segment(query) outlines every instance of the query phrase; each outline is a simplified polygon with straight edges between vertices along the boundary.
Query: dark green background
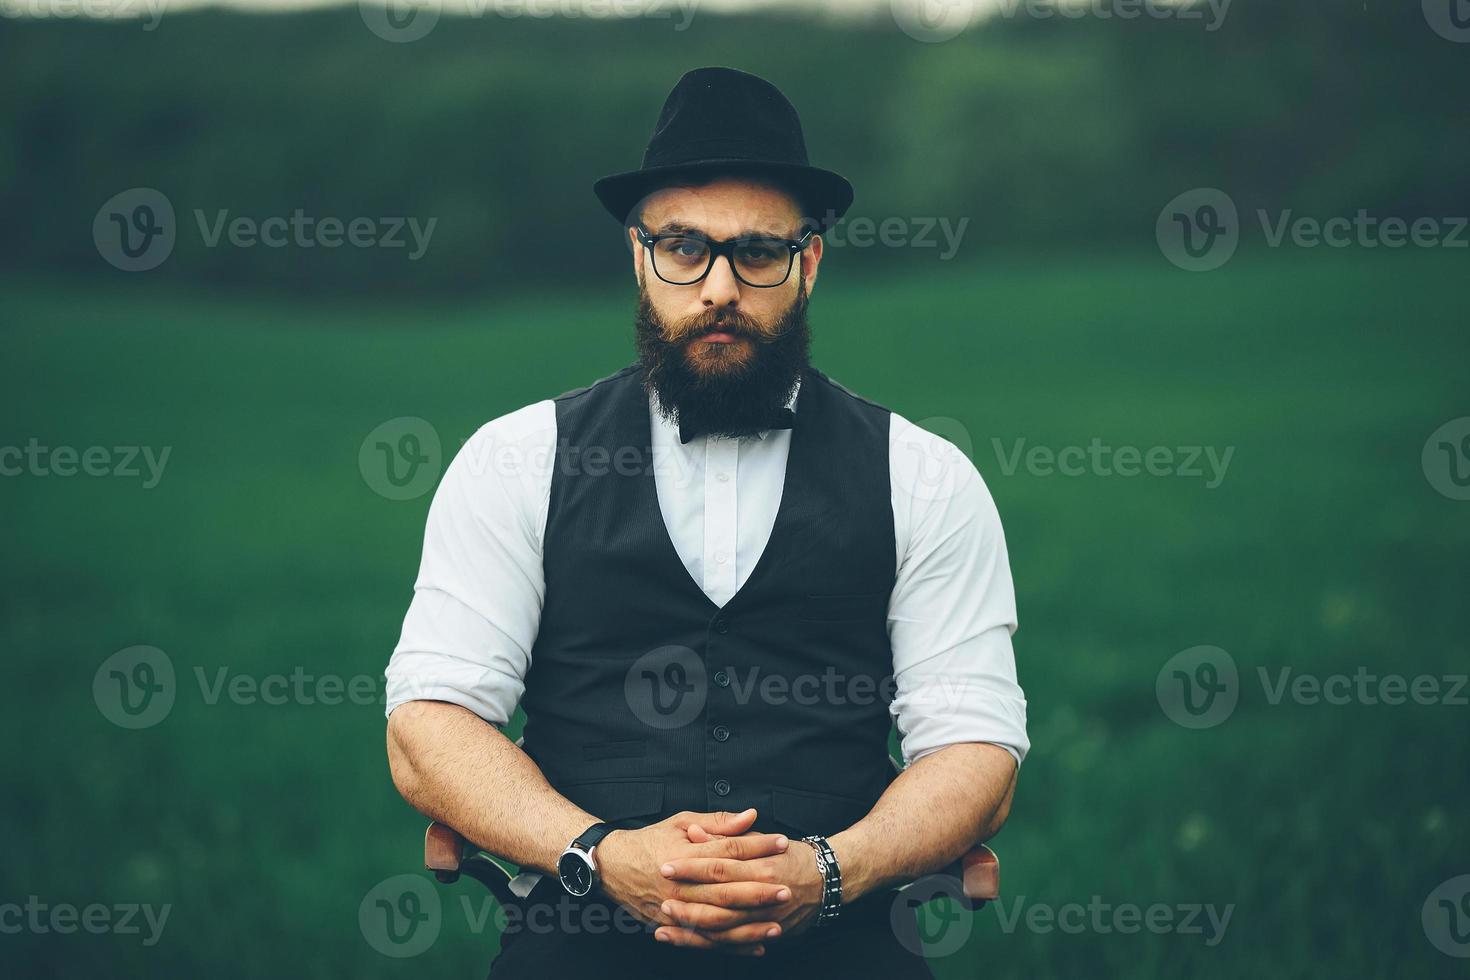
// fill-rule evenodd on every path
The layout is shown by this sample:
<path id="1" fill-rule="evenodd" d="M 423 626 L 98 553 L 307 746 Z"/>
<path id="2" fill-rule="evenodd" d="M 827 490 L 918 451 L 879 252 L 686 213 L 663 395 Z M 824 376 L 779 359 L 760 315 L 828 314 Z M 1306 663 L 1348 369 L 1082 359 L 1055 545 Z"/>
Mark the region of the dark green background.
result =
<path id="1" fill-rule="evenodd" d="M 593 177 L 635 165 L 661 97 L 683 69 L 728 63 L 774 78 L 801 107 L 814 157 L 855 180 L 855 215 L 971 219 L 960 255 L 880 247 L 829 249 L 812 310 L 817 365 L 861 393 L 969 441 L 1006 525 L 1021 611 L 1016 650 L 1034 741 L 1000 851 L 1006 910 L 1089 902 L 1235 905 L 1222 942 L 1195 935 L 1004 930 L 994 908 L 978 913 L 965 951 L 934 961 L 939 976 L 1454 976 L 1465 967 L 1429 944 L 1420 912 L 1432 888 L 1470 870 L 1470 707 L 1270 704 L 1255 672 L 1464 674 L 1470 504 L 1436 493 L 1420 466 L 1424 441 L 1441 423 L 1468 414 L 1465 248 L 1267 248 L 1253 211 L 1438 218 L 1466 214 L 1470 142 L 1461 118 L 1470 49 L 1434 35 L 1415 5 L 1236 3 L 1218 32 L 1179 22 L 998 21 L 945 44 L 919 44 L 880 20 L 848 27 L 790 17 L 734 19 L 701 13 L 683 34 L 665 24 L 445 19 L 424 41 L 393 46 L 367 32 L 355 8 L 288 17 L 169 13 L 153 33 L 126 23 L 0 21 L 0 445 L 173 447 L 163 481 L 24 475 L 0 479 L 5 535 L 0 567 L 4 663 L 0 902 L 172 904 L 162 942 L 145 949 L 138 936 L 0 934 L 0 974 L 31 976 L 483 976 L 496 941 L 470 932 L 458 896 L 481 898 L 471 882 L 444 889 L 445 929 L 429 952 L 402 962 L 374 953 L 358 928 L 358 903 L 379 880 L 418 868 L 423 821 L 398 799 L 385 770 L 379 705 L 206 703 L 194 674 L 380 676 L 409 599 L 428 499 L 385 500 L 358 473 L 358 450 L 373 427 L 401 415 L 427 418 L 450 453 L 485 420 L 611 372 L 631 359 L 632 294 L 616 229 L 589 195 Z M 424 259 L 383 250 L 205 249 L 186 222 L 193 207 L 245 215 L 438 216 Z M 1235 447 L 1226 480 L 1007 473 L 993 443 L 1085 447 L 1095 436 L 1113 445 Z M 180 245 L 157 271 L 127 275 L 104 264 L 90 225 L 103 200 L 135 185 L 159 188 L 181 213 Z M 1240 253 L 1213 273 L 1179 271 L 1153 242 L 1163 204 L 1194 186 L 1226 189 L 1246 218 Z M 137 643 L 166 650 L 180 676 L 176 706 L 157 727 L 127 732 L 107 722 L 92 699 L 93 674 L 111 653 Z M 1219 727 L 1190 732 L 1164 717 L 1154 683 L 1169 656 L 1202 643 L 1224 647 L 1242 670 L 1240 706 Z"/>

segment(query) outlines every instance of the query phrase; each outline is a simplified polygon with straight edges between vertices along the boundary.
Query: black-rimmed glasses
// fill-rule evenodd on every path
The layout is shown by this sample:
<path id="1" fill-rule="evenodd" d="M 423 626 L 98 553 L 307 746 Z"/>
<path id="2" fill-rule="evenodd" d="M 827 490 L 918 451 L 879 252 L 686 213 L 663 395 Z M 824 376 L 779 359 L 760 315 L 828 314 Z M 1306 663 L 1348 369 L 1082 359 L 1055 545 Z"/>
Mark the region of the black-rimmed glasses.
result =
<path id="1" fill-rule="evenodd" d="M 717 241 L 689 232 L 652 234 L 639 227 L 636 231 L 639 241 L 649 250 L 655 274 L 663 281 L 675 285 L 691 285 L 702 281 L 713 267 L 716 257 L 726 257 L 736 278 L 744 284 L 758 288 L 771 288 L 782 285 L 788 278 L 796 256 L 807 248 L 816 230 L 811 230 L 796 240 L 777 237 L 748 237 Z"/>

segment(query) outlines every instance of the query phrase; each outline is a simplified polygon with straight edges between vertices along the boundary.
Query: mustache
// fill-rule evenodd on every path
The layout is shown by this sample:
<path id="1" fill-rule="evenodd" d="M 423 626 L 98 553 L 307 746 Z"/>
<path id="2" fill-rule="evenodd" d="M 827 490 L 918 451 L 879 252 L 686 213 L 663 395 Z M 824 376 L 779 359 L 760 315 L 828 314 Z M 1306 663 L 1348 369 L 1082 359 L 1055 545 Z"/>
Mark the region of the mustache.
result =
<path id="1" fill-rule="evenodd" d="M 672 344 L 691 343 L 704 334 L 711 332 L 725 332 L 737 337 L 747 338 L 760 343 L 770 343 L 778 339 L 781 334 L 779 323 L 770 327 L 764 326 L 756 319 L 738 310 L 721 309 L 711 311 L 670 323 L 668 327 L 668 342 Z"/>

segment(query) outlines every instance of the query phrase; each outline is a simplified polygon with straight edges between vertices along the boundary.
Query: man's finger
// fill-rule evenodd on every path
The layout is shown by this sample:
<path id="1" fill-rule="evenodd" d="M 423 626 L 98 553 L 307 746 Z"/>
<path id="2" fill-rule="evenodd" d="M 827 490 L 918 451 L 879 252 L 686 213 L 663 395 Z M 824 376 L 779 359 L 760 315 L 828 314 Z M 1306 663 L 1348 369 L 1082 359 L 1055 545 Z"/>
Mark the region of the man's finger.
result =
<path id="1" fill-rule="evenodd" d="M 705 904 L 684 902 L 670 899 L 661 904 L 661 924 L 674 925 L 698 929 L 705 933 L 722 932 L 746 925 L 763 927 L 755 938 L 761 938 L 772 927 L 779 928 L 778 924 L 769 918 L 770 912 L 765 909 L 733 910 Z"/>
<path id="2" fill-rule="evenodd" d="M 723 837 L 708 842 L 700 848 L 713 856 L 720 856 L 740 860 L 748 860 L 773 856 L 785 852 L 789 846 L 789 838 L 781 834 L 762 834 L 748 833 L 737 836 Z"/>
<path id="3" fill-rule="evenodd" d="M 781 904 L 790 900 L 791 890 L 783 885 L 743 881 L 714 884 L 676 884 L 671 897 L 680 901 L 707 904 L 729 909 L 752 909 Z"/>
<path id="4" fill-rule="evenodd" d="M 659 941 L 692 948 L 715 949 L 734 955 L 753 956 L 762 956 L 765 950 L 763 944 L 737 944 L 717 942 L 694 930 L 684 928 L 665 926 L 655 931 L 655 939 Z"/>
<path id="5" fill-rule="evenodd" d="M 679 814 L 674 820 L 674 825 L 681 830 L 687 831 L 691 824 L 697 823 L 709 834 L 726 836 L 742 834 L 752 827 L 758 813 L 753 807 L 739 813 L 721 811 L 709 813 L 701 813 Z"/>
<path id="6" fill-rule="evenodd" d="M 739 881 L 779 883 L 777 867 L 770 861 L 760 860 L 741 860 L 718 857 L 677 858 L 666 862 L 659 869 L 664 876 L 673 880 L 695 883 L 713 883 Z"/>

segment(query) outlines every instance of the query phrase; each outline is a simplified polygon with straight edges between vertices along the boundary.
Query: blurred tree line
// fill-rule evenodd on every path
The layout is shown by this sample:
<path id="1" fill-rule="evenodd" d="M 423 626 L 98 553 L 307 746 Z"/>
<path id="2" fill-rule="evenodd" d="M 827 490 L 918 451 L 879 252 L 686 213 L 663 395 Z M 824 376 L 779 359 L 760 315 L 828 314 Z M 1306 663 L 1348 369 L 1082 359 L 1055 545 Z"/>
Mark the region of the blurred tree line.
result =
<path id="1" fill-rule="evenodd" d="M 1470 141 L 1462 116 L 1470 49 L 1434 34 L 1416 4 L 1237 0 L 1215 32 L 1192 20 L 997 18 L 949 42 L 920 44 L 886 18 L 845 25 L 793 16 L 732 17 L 700 12 L 683 32 L 671 20 L 445 18 L 421 41 L 392 44 L 370 32 L 356 6 L 285 16 L 167 12 L 153 31 L 136 22 L 0 20 L 0 260 L 8 272 L 121 277 L 96 252 L 91 226 L 101 204 L 128 187 L 158 188 L 177 210 L 178 243 L 153 277 L 297 292 L 460 291 L 555 282 L 569 288 L 626 274 L 616 229 L 589 191 L 595 177 L 636 166 L 665 92 L 688 67 L 725 63 L 771 77 L 801 109 L 814 162 L 844 172 L 858 188 L 853 217 L 966 220 L 961 258 L 1014 250 L 1043 255 L 1152 244 L 1154 220 L 1164 203 L 1189 187 L 1219 186 L 1249 215 L 1258 207 L 1304 215 L 1440 216 L 1466 214 Z M 209 247 L 198 219 L 288 217 L 299 211 L 312 218 L 436 219 L 428 251 L 411 261 L 412 248 Z M 945 247 L 845 249 L 841 263 L 861 268 L 931 262 Z"/>

